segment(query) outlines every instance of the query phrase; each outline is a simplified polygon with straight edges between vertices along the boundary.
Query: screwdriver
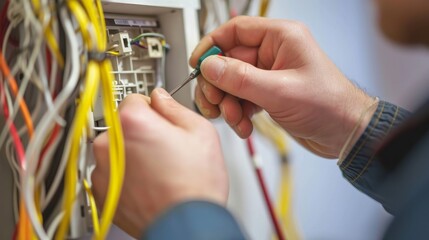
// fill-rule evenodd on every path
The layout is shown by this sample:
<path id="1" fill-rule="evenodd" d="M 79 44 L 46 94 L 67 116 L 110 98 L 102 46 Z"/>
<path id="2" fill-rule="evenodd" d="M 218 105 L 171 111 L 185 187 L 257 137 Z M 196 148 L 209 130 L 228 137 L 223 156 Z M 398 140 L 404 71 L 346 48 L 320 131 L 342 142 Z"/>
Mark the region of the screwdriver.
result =
<path id="1" fill-rule="evenodd" d="M 181 89 L 183 87 L 192 80 L 194 79 L 201 73 L 200 68 L 201 63 L 208 57 L 211 56 L 215 55 L 224 56 L 224 54 L 220 48 L 216 46 L 213 46 L 200 57 L 197 64 L 196 68 L 193 70 L 185 81 L 177 87 L 171 91 L 170 90 L 170 94 L 171 96 Z"/>

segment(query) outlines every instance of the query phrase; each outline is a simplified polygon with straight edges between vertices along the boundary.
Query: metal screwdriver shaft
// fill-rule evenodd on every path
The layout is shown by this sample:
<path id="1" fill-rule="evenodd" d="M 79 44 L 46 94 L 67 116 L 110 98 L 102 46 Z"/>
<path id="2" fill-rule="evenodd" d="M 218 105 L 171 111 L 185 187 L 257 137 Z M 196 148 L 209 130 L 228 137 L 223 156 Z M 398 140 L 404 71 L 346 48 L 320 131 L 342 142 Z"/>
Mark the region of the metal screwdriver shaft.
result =
<path id="1" fill-rule="evenodd" d="M 188 83 L 195 78 L 200 74 L 200 71 L 197 69 L 195 69 L 183 83 L 171 91 L 170 92 L 169 94 L 172 96 L 174 94 L 178 91 Z"/>
<path id="2" fill-rule="evenodd" d="M 184 82 L 174 89 L 169 93 L 171 96 L 177 92 L 182 88 L 188 83 L 192 80 L 194 79 L 201 73 L 200 68 L 201 63 L 208 57 L 214 55 L 224 55 L 222 51 L 219 47 L 215 46 L 214 46 L 211 48 L 200 57 L 197 64 L 196 68 L 195 68 Z"/>

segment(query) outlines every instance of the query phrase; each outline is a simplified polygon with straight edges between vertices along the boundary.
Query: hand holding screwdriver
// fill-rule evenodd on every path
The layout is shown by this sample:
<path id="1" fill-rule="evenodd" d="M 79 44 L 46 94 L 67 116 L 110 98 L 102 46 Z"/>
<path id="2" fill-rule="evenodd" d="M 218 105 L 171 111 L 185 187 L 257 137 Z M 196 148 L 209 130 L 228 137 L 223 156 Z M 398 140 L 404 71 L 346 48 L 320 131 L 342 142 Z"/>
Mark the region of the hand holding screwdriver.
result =
<path id="1" fill-rule="evenodd" d="M 319 47 L 307 29 L 301 24 L 291 21 L 261 18 L 243 17 L 234 18 L 202 39 L 189 61 L 194 67 L 202 53 L 215 43 L 223 50 L 228 57 L 210 57 L 200 66 L 202 74 L 198 79 L 195 95 L 195 102 L 203 115 L 210 118 L 215 118 L 221 115 L 240 137 L 246 138 L 250 135 L 253 125 L 250 120 L 253 113 L 261 108 L 267 111 L 274 120 L 297 140 L 311 151 L 322 157 L 337 158 L 345 141 L 359 121 L 361 114 L 374 104 L 374 100 L 348 80 Z M 355 136 L 359 137 L 367 125 L 372 114 L 368 112 L 367 116 L 360 124 Z"/>

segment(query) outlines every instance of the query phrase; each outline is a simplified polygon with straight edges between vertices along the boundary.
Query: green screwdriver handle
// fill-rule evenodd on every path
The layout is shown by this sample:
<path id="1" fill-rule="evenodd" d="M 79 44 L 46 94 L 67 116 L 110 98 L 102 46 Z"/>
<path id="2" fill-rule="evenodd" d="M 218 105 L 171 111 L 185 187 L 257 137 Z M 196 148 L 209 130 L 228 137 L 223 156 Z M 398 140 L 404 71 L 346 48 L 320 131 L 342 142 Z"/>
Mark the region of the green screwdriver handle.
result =
<path id="1" fill-rule="evenodd" d="M 224 56 L 224 54 L 222 50 L 218 47 L 217 46 L 213 46 L 200 57 L 197 64 L 196 69 L 200 70 L 200 66 L 201 64 L 207 57 L 215 55 Z"/>

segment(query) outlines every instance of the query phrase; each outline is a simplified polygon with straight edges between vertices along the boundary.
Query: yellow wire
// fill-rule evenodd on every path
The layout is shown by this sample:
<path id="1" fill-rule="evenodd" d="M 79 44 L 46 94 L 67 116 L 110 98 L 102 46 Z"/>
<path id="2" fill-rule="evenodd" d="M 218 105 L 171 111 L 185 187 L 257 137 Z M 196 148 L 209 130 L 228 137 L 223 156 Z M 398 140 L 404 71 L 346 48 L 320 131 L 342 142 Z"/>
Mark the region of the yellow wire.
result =
<path id="1" fill-rule="evenodd" d="M 64 215 L 63 220 L 60 224 L 56 235 L 56 239 L 61 240 L 65 238 L 68 231 L 71 214 L 74 200 L 75 200 L 78 166 L 79 150 L 79 146 L 82 139 L 82 136 L 86 128 L 88 113 L 90 110 L 98 89 L 100 76 L 97 65 L 94 61 L 90 61 L 87 67 L 87 71 L 85 79 L 85 91 L 82 92 L 82 96 L 79 104 L 77 107 L 76 114 L 73 121 L 71 132 L 72 136 L 70 152 L 68 159 L 65 177 L 65 186 L 63 204 Z"/>
<path id="2" fill-rule="evenodd" d="M 60 67 L 63 68 L 64 66 L 64 59 L 61 53 L 58 45 L 57 40 L 54 35 L 52 29 L 52 19 L 50 19 L 49 24 L 46 25 L 48 26 L 42 26 L 44 27 L 43 31 L 46 42 L 48 46 L 53 53 L 53 55 L 57 62 Z M 32 0 L 33 8 L 34 6 L 34 11 L 39 20 L 43 21 L 42 20 L 44 17 L 44 13 L 40 11 L 41 9 L 41 5 L 39 0 Z"/>
<path id="3" fill-rule="evenodd" d="M 270 0 L 261 0 L 260 5 L 259 12 L 259 16 L 264 17 L 267 15 L 268 8 L 270 3 Z"/>
<path id="4" fill-rule="evenodd" d="M 101 36 L 105 33 L 101 33 L 102 30 L 99 23 L 100 23 L 98 18 L 97 20 L 98 13 L 99 14 L 94 6 L 94 1 L 84 0 L 79 1 L 82 5 L 85 11 L 86 12 L 91 24 L 94 28 L 96 36 L 96 45 L 94 46 L 90 46 L 88 47 L 92 50 L 97 50 L 101 52 L 101 50 L 104 50 L 103 45 L 105 46 L 106 44 L 107 43 L 103 42 L 103 37 Z"/>
<path id="5" fill-rule="evenodd" d="M 292 203 L 291 199 L 292 191 L 292 180 L 290 168 L 289 164 L 286 162 L 282 162 L 281 168 L 282 168 L 280 191 L 279 197 L 277 203 L 277 210 L 282 226 L 286 233 L 289 239 L 293 240 L 297 240 L 301 239 L 298 229 L 295 222 L 292 210 Z M 273 143 L 277 150 L 279 154 L 282 158 L 286 158 L 289 151 L 286 139 L 286 135 L 283 129 L 278 126 L 264 113 L 260 113 L 255 115 L 252 121 L 256 129 L 264 136 L 269 139 Z"/>
<path id="6" fill-rule="evenodd" d="M 118 204 L 125 170 L 125 157 L 122 131 L 118 115 L 115 111 L 114 100 L 112 90 L 113 77 L 111 74 L 112 68 L 108 59 L 101 62 L 97 62 L 89 61 L 86 79 L 87 85 L 90 81 L 100 78 L 102 87 L 103 107 L 106 124 L 111 127 L 108 129 L 109 141 L 110 171 L 110 179 L 100 223 L 99 231 L 95 231 L 94 239 L 104 239 L 108 232 Z M 56 239 L 63 239 L 68 230 L 72 206 L 75 194 L 75 186 L 73 185 L 77 180 L 76 176 L 78 151 L 79 141 L 85 128 L 85 118 L 83 114 L 89 111 L 91 103 L 88 99 L 92 99 L 95 94 L 95 90 L 90 86 L 86 86 L 73 123 L 73 137 L 69 160 L 67 167 L 63 208 L 65 214 L 57 233 Z M 68 6 L 73 15 L 74 15 L 81 30 L 84 42 L 89 51 L 93 51 L 102 52 L 106 51 L 106 31 L 103 14 L 100 1 L 85 1 L 68 0 Z M 88 25 L 94 28 L 95 40 L 87 31 Z"/>
<path id="7" fill-rule="evenodd" d="M 105 119 L 107 126 L 111 126 L 108 130 L 109 140 L 111 144 L 109 148 L 110 164 L 110 174 L 109 187 L 104 205 L 99 236 L 94 236 L 94 239 L 105 239 L 116 211 L 119 200 L 125 172 L 125 157 L 124 144 L 122 130 L 118 115 L 115 109 L 113 93 L 112 92 L 114 79 L 112 73 L 112 67 L 110 61 L 106 60 L 101 63 L 102 95 L 103 93 L 103 106 Z M 98 11 L 94 10 L 94 12 L 98 12 L 99 27 L 100 31 L 99 35 L 101 40 L 97 45 L 99 46 L 99 51 L 105 51 L 107 46 L 106 26 L 100 0 L 95 0 Z M 95 5 L 89 5 L 92 7 Z"/>
<path id="8" fill-rule="evenodd" d="M 295 222 L 293 213 L 292 208 L 292 180 L 290 167 L 288 163 L 283 163 L 282 166 L 281 184 L 280 189 L 280 193 L 277 208 L 278 213 L 279 211 L 280 220 L 289 240 L 297 240 L 301 239 L 301 237 Z"/>
<path id="9" fill-rule="evenodd" d="M 100 0 L 96 0 L 96 7 L 98 11 L 100 23 L 101 31 L 101 40 L 104 44 L 104 46 L 102 46 L 102 49 L 106 48 L 107 40 L 107 32 L 105 20 L 104 13 L 102 7 L 101 1 Z"/>
<path id="10" fill-rule="evenodd" d="M 44 33 L 45 38 L 48 46 L 53 53 L 53 55 L 56 59 L 59 66 L 62 68 L 64 67 L 64 59 L 61 53 L 56 39 L 51 28 L 51 24 L 53 23 L 49 23 L 47 28 L 45 28 Z"/>
<path id="11" fill-rule="evenodd" d="M 102 80 L 103 82 L 102 86 L 104 113 L 107 126 L 111 126 L 108 130 L 109 140 L 112 144 L 109 148 L 110 160 L 110 174 L 109 187 L 104 205 L 100 229 L 100 235 L 94 239 L 104 239 L 108 232 L 118 204 L 122 187 L 125 170 L 125 158 L 124 145 L 122 131 L 118 115 L 115 111 L 114 100 L 112 92 L 112 87 L 113 77 L 111 74 L 112 69 L 110 61 L 103 61 L 101 69 Z"/>
<path id="12" fill-rule="evenodd" d="M 115 56 L 120 56 L 120 53 L 119 52 L 111 51 L 106 51 L 107 54 Z"/>
<path id="13" fill-rule="evenodd" d="M 99 235 L 99 226 L 98 213 L 94 197 L 91 189 L 88 182 L 84 179 L 83 181 L 84 187 L 89 199 L 89 203 L 91 210 L 91 214 L 93 223 L 93 227 L 95 235 Z"/>
<path id="14" fill-rule="evenodd" d="M 89 19 L 85 11 L 77 0 L 68 0 L 67 5 L 71 11 L 73 15 L 77 21 L 79 26 L 80 26 L 82 37 L 84 41 L 86 46 L 88 46 L 88 47 L 93 45 L 93 41 L 89 34 L 85 29 L 88 25 L 89 23 Z"/>
<path id="15" fill-rule="evenodd" d="M 286 135 L 283 129 L 276 125 L 269 117 L 265 115 L 266 114 L 262 112 L 257 114 L 256 114 L 253 119 L 253 123 L 256 129 L 273 142 L 277 150 L 281 156 L 286 156 L 289 150 L 288 147 L 286 139 Z"/>

